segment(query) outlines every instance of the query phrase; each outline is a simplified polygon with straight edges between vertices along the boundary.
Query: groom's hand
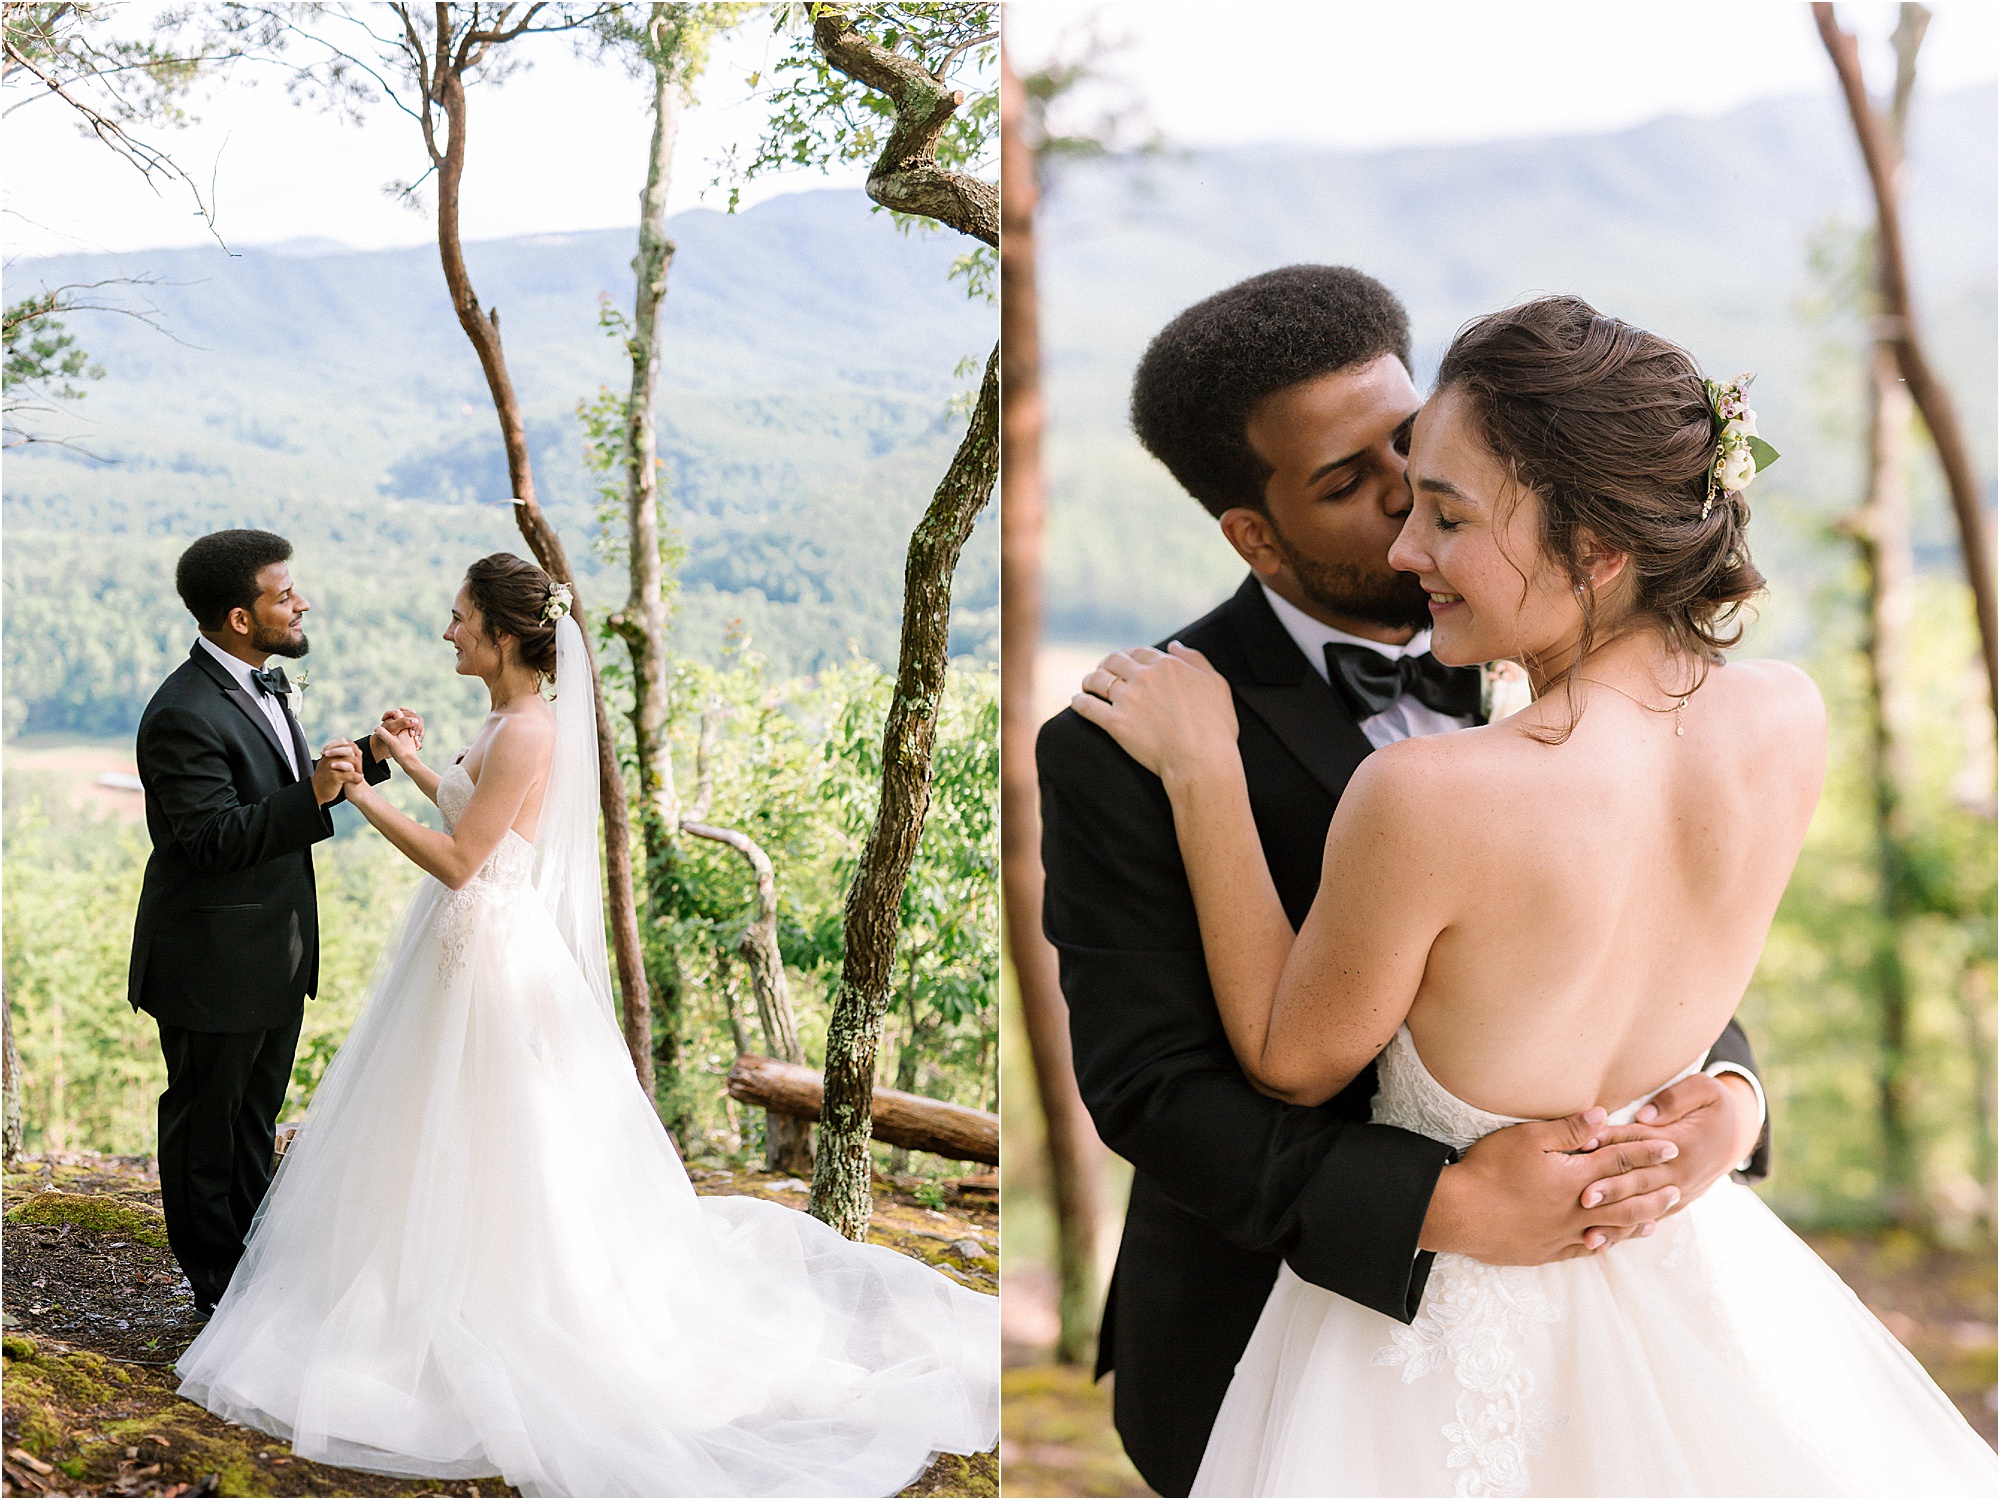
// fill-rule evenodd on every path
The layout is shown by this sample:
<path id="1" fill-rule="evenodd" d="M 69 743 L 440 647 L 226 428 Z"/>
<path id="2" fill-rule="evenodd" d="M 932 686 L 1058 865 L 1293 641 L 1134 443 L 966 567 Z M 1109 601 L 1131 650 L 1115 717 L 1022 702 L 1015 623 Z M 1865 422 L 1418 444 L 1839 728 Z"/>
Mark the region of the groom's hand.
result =
<path id="1" fill-rule="evenodd" d="M 1650 1184 L 1642 1176 L 1679 1155 L 1678 1143 L 1649 1128 L 1632 1139 L 1608 1140 L 1605 1110 L 1594 1109 L 1558 1120 L 1526 1123 L 1491 1132 L 1441 1173 L 1418 1241 L 1422 1249 L 1462 1253 L 1492 1264 L 1537 1265 L 1588 1254 L 1634 1234 L 1645 1233 L 1679 1201 L 1681 1189 L 1672 1183 Z M 1614 1185 L 1594 1206 L 1583 1207 L 1585 1189 L 1606 1182 Z M 1641 1181 L 1626 1183 L 1631 1174 L 1641 1174 Z"/>
<path id="2" fill-rule="evenodd" d="M 1640 1113 L 1640 1123 L 1602 1131 L 1607 1147 L 1645 1139 L 1666 1139 L 1678 1147 L 1674 1158 L 1659 1165 L 1591 1182 L 1585 1189 L 1581 1205 L 1587 1209 L 1671 1185 L 1681 1191 L 1675 1212 L 1702 1195 L 1754 1151 L 1762 1123 L 1755 1093 L 1747 1081 L 1733 1073 L 1720 1078 L 1698 1072 L 1661 1091 Z"/>
<path id="3" fill-rule="evenodd" d="M 362 780 L 360 747 L 350 740 L 341 739 L 328 742 L 314 768 L 311 779 L 316 799 L 320 806 L 326 806 L 341 796 L 346 787 Z"/>

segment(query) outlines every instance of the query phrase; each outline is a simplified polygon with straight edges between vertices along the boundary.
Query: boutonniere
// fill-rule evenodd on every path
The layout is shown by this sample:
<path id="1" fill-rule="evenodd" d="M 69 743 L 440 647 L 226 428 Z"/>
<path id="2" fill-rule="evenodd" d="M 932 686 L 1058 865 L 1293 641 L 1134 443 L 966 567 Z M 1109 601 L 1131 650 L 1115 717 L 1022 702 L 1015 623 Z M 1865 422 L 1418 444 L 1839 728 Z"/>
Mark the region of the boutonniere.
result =
<path id="1" fill-rule="evenodd" d="M 1519 663 L 1509 660 L 1487 663 L 1480 668 L 1481 684 L 1482 722 L 1491 724 L 1510 716 L 1529 706 L 1534 697 L 1528 674 Z"/>
<path id="2" fill-rule="evenodd" d="M 287 695 L 288 705 L 294 714 L 301 713 L 305 694 L 311 685 L 308 669 L 302 667 L 295 678 L 290 680 L 290 691 Z"/>

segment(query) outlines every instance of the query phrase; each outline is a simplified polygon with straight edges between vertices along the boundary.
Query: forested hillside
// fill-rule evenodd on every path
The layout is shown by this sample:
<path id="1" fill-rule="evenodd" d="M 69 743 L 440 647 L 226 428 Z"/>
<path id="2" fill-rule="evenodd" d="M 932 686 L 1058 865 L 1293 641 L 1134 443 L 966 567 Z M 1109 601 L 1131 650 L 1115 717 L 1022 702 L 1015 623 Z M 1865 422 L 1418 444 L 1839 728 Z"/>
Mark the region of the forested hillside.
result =
<path id="1" fill-rule="evenodd" d="M 456 704 L 446 655 L 430 646 L 465 560 L 497 548 L 524 550 L 512 523 L 499 438 L 481 373 L 451 311 L 434 248 L 358 253 L 315 243 L 224 252 L 218 246 L 16 262 L 7 271 L 10 298 L 39 285 L 145 278 L 97 295 L 151 310 L 154 325 L 114 314 L 75 314 L 69 328 L 107 372 L 58 426 L 74 443 L 11 450 L 6 475 L 6 732 L 127 733 L 161 673 L 187 650 L 188 625 L 167 576 L 179 544 L 224 525 L 270 526 L 299 544 L 298 577 L 315 604 L 313 669 L 320 704 L 346 711 L 400 696 Z M 713 662 L 727 639 L 745 640 L 782 670 L 812 671 L 857 649 L 879 661 L 893 660 L 904 542 L 962 428 L 960 362 L 990 347 L 992 310 L 948 278 L 956 250 L 937 235 L 903 235 L 857 191 L 782 196 L 736 216 L 694 210 L 669 223 L 678 246 L 665 307 L 661 450 L 683 546 L 680 649 Z M 480 293 L 497 308 L 528 420 L 542 502 L 566 536 L 590 596 L 623 595 L 623 583 L 592 554 L 596 506 L 576 405 L 626 376 L 623 349 L 599 328 L 599 297 L 630 304 L 633 231 L 622 229 L 475 244 L 467 251 Z M 997 595 L 997 551 L 989 524 L 969 547 L 958 585 L 955 648 L 990 659 Z"/>

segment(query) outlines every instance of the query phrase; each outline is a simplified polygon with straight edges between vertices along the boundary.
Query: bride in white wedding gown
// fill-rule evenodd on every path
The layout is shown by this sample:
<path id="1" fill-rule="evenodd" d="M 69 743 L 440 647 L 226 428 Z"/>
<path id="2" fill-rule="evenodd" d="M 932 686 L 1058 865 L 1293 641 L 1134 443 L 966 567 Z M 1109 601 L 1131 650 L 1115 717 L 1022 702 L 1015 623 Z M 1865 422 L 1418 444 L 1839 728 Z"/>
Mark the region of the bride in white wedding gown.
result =
<path id="1" fill-rule="evenodd" d="M 551 589 L 541 570 L 504 554 L 475 565 L 453 611 L 460 670 L 487 677 L 496 710 L 462 761 L 431 777 L 404 740 L 397 757 L 440 806 L 448 832 L 423 829 L 369 789 L 350 786 L 350 800 L 434 878 L 422 882 L 366 1007 L 328 1070 L 262 1207 L 226 1296 L 178 1365 L 182 1393 L 225 1418 L 285 1437 L 299 1456 L 363 1470 L 451 1479 L 500 1474 L 527 1495 L 888 1495 L 910 1482 L 937 1451 L 983 1452 L 998 1439 L 998 1304 L 889 1249 L 851 1242 L 809 1215 L 749 1197 L 698 1197 L 633 1068 L 613 1016 L 599 895 L 596 737 L 584 644 L 574 620 L 535 618 Z M 476 604 L 526 591 L 530 608 L 510 606 L 517 637 L 493 628 Z M 536 692 L 535 655 L 555 669 L 553 713 Z"/>
<path id="2" fill-rule="evenodd" d="M 1692 1071 L 1743 995 L 1819 798 L 1826 738 L 1825 710 L 1805 674 L 1775 661 L 1722 664 L 1733 611 L 1762 587 L 1743 537 L 1755 425 L 1738 382 L 1706 388 L 1685 352 L 1570 298 L 1546 298 L 1471 324 L 1447 352 L 1409 448 L 1410 509 L 1389 561 L 1419 576 L 1433 603 L 1432 653 L 1452 666 L 1515 658 L 1528 667 L 1538 700 L 1503 723 L 1394 744 L 1365 760 L 1338 804 L 1316 902 L 1295 936 L 1270 882 L 1243 779 L 1230 686 L 1195 652 L 1137 650 L 1108 657 L 1072 702 L 1161 779 L 1171 799 L 1221 1016 L 1245 1073 L 1264 1092 L 1308 1106 L 1332 1097 L 1380 1054 L 1372 1120 L 1463 1147 L 1506 1125 L 1603 1109 L 1603 1130 L 1637 1120 L 1651 1095 Z M 1408 1326 L 1281 1271 L 1216 1419 L 1193 1491 L 1196 1495 L 1993 1495 L 2000 1486 L 1996 1457 L 1910 1355 L 1748 1187 L 1726 1179 L 1640 1237 L 1544 1265 L 1504 1266 L 1438 1253 Z"/>

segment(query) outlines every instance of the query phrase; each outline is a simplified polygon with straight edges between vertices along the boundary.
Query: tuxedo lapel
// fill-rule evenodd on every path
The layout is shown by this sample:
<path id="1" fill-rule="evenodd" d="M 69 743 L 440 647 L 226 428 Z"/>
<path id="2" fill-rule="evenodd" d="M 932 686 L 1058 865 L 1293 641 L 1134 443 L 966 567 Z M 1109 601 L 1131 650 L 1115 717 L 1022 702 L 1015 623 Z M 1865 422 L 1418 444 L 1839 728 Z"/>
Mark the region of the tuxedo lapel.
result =
<path id="1" fill-rule="evenodd" d="M 1226 616 L 1241 648 L 1243 674 L 1229 674 L 1238 697 L 1263 721 L 1277 739 L 1337 801 L 1360 761 L 1374 749 L 1344 704 L 1304 656 L 1271 609 L 1253 575 L 1226 607 Z"/>
<path id="2" fill-rule="evenodd" d="M 191 657 L 216 683 L 226 698 L 237 707 L 260 732 L 277 756 L 280 779 L 287 785 L 299 779 L 293 772 L 284 747 L 273 725 L 248 692 L 239 686 L 223 666 L 198 645 L 191 652 Z M 294 727 L 294 739 L 297 744 L 297 731 Z"/>
<path id="3" fill-rule="evenodd" d="M 310 775 L 313 761 L 308 749 L 300 721 L 293 711 L 288 697 L 284 704 L 285 716 L 289 727 L 299 773 L 298 780 Z"/>

